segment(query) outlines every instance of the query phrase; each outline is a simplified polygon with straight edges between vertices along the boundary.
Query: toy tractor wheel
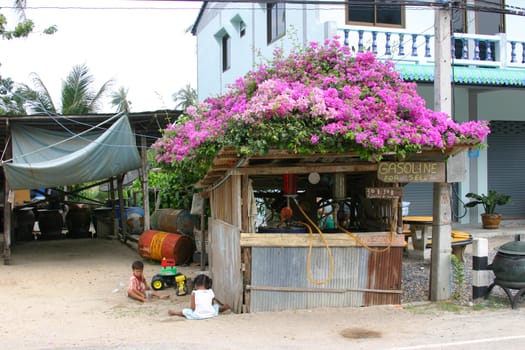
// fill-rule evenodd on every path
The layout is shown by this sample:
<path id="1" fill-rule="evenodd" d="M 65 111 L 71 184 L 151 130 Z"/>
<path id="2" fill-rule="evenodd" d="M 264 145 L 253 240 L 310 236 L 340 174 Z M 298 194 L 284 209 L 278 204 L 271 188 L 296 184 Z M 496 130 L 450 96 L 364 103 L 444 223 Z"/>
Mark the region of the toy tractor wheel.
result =
<path id="1" fill-rule="evenodd" d="M 153 290 L 160 290 L 164 288 L 164 281 L 162 277 L 157 275 L 152 278 L 151 286 Z"/>

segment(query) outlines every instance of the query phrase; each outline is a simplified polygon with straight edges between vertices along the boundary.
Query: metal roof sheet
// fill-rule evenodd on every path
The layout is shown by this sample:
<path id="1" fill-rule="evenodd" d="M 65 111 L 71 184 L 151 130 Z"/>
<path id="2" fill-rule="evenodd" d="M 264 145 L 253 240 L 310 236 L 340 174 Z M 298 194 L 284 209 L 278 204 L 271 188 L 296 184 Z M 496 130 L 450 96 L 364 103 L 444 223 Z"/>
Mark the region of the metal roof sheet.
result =
<path id="1" fill-rule="evenodd" d="M 499 68 L 465 67 L 466 66 L 452 66 L 452 81 L 457 84 L 491 86 L 504 86 L 525 87 L 525 70 L 521 69 Z M 434 82 L 434 65 L 408 64 L 396 64 L 395 66 L 397 71 L 400 72 L 402 78 L 407 81 L 426 82 Z"/>

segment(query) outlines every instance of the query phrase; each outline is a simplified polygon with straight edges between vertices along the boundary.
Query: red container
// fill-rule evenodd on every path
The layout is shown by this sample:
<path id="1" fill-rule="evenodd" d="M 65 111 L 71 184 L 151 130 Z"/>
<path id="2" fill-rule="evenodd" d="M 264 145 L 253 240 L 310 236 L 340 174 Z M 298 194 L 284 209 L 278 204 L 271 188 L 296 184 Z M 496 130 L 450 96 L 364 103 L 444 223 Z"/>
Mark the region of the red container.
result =
<path id="1" fill-rule="evenodd" d="M 283 179 L 283 193 L 286 195 L 293 195 L 297 194 L 297 174 L 284 174 Z"/>
<path id="2" fill-rule="evenodd" d="M 174 259 L 178 265 L 189 262 L 192 256 L 194 248 L 191 239 L 181 234 L 172 233 L 154 230 L 145 231 L 140 237 L 138 244 L 138 252 L 141 257 L 150 259 L 160 261 L 164 258 L 169 259 Z"/>

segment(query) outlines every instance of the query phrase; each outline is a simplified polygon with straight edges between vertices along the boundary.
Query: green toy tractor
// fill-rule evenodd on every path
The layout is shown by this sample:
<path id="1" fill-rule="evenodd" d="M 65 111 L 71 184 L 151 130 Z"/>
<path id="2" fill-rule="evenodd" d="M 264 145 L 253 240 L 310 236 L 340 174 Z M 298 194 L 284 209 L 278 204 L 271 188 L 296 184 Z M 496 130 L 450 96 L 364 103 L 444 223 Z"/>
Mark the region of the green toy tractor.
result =
<path id="1" fill-rule="evenodd" d="M 165 288 L 172 287 L 176 287 L 176 296 L 182 296 L 187 294 L 188 290 L 187 281 L 186 276 L 181 273 L 177 273 L 176 263 L 174 259 L 169 259 L 163 258 L 161 262 L 161 266 L 160 273 L 153 276 L 151 283 L 151 287 L 155 290 L 161 290 Z"/>

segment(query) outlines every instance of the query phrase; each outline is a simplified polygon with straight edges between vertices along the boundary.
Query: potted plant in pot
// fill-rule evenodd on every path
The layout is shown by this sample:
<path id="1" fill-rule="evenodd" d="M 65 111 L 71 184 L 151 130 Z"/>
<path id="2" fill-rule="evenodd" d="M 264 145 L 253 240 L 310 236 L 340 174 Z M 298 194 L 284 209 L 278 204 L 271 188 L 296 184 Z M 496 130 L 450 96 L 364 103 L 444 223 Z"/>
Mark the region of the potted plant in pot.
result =
<path id="1" fill-rule="evenodd" d="M 481 214 L 482 220 L 483 228 L 490 229 L 498 229 L 501 219 L 501 214 L 495 212 L 497 205 L 504 205 L 510 203 L 511 199 L 510 195 L 501 194 L 493 190 L 489 190 L 488 195 L 483 194 L 469 193 L 465 194 L 467 198 L 471 198 L 472 200 L 464 205 L 467 208 L 471 208 L 477 205 L 482 205 L 485 213 Z"/>

